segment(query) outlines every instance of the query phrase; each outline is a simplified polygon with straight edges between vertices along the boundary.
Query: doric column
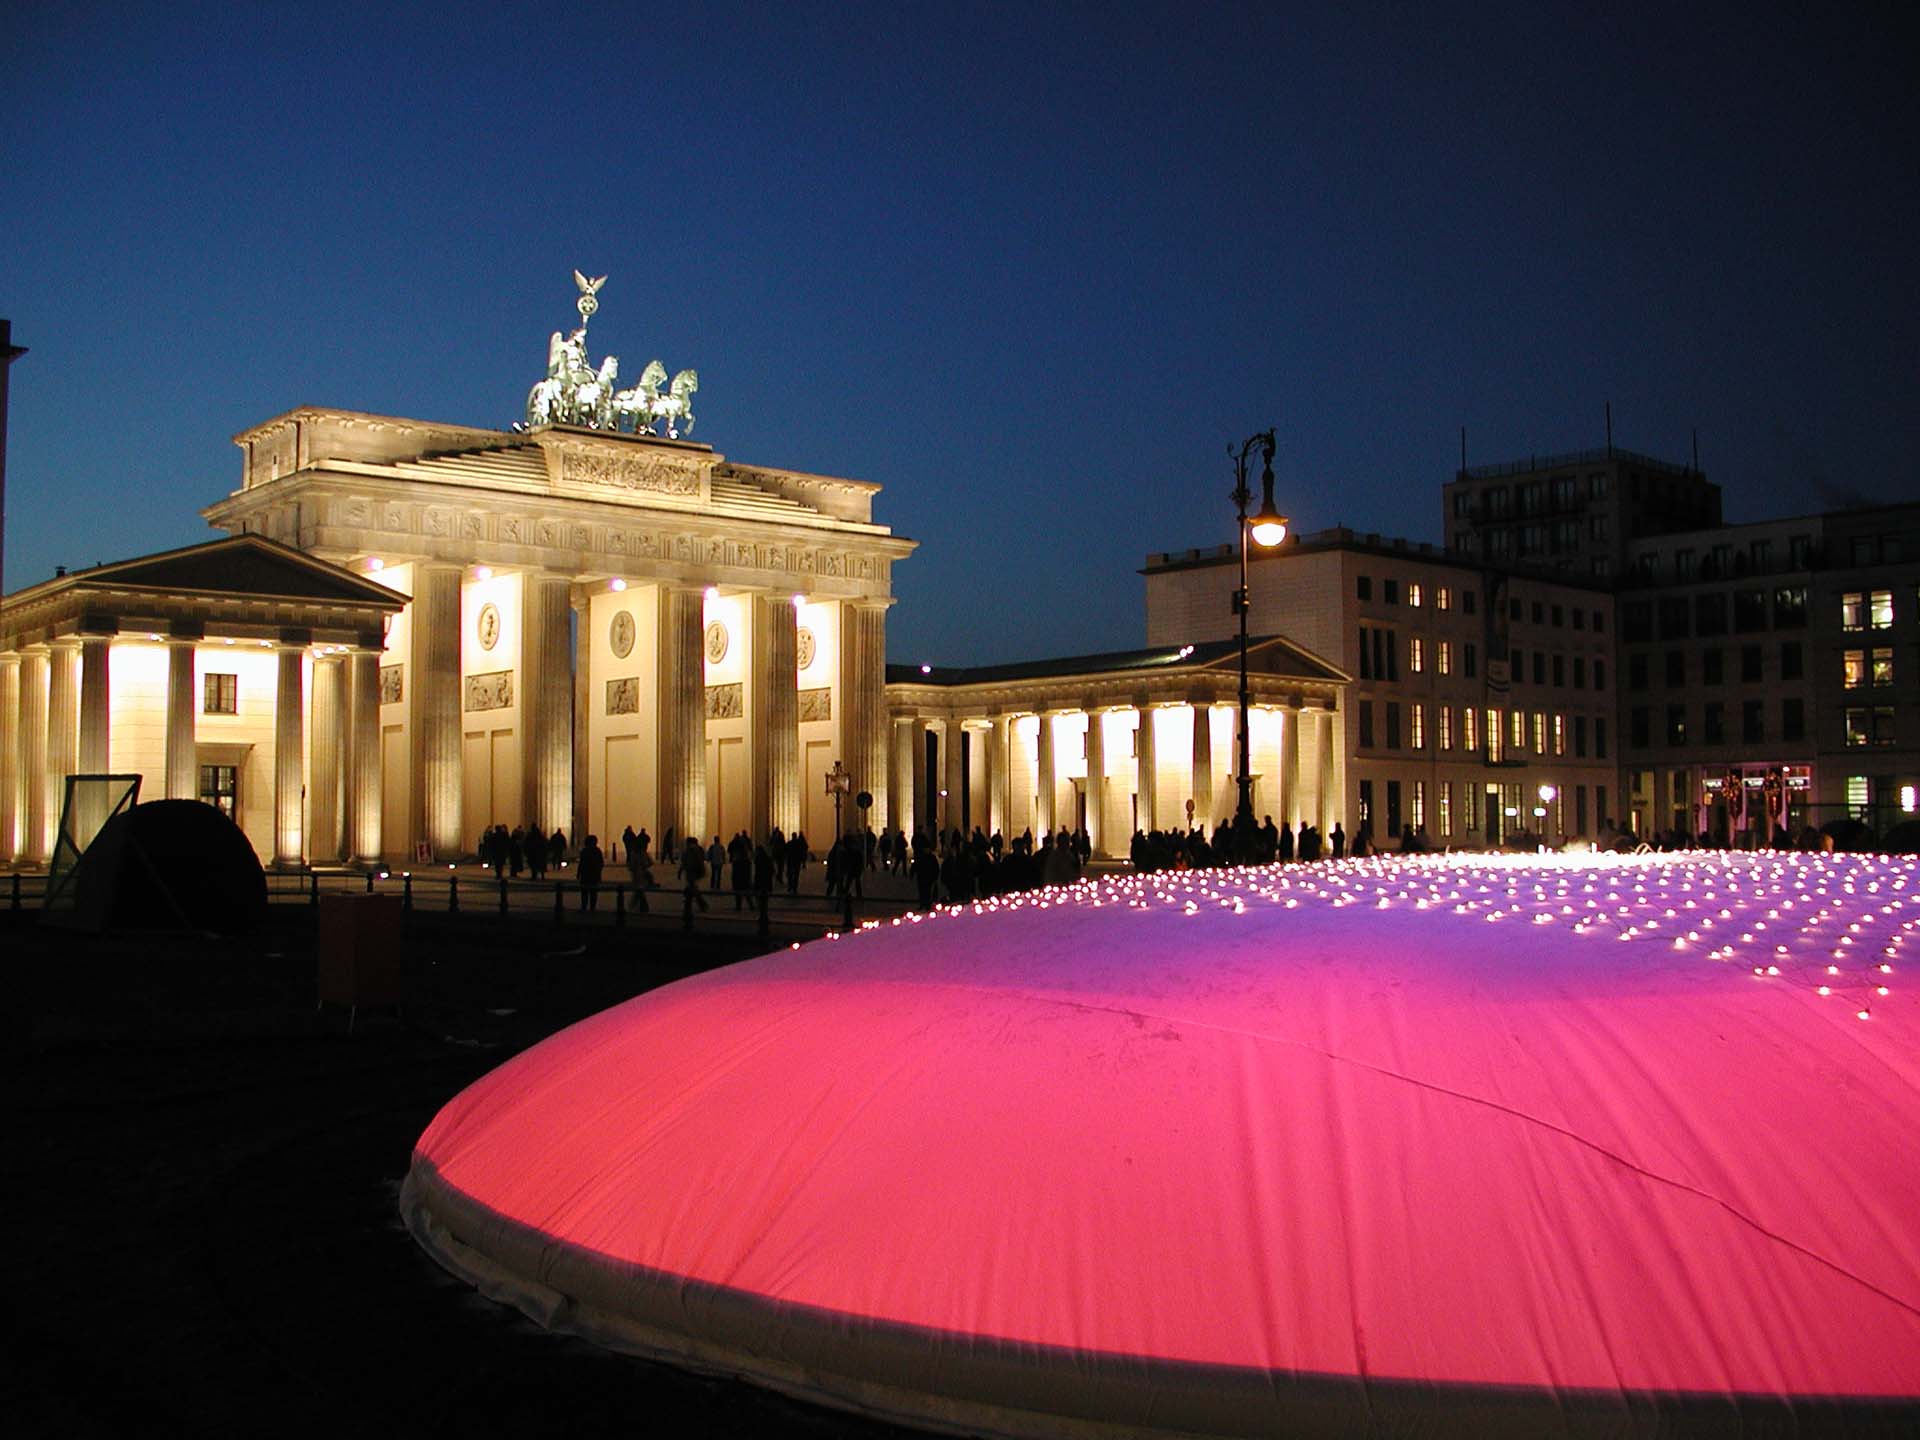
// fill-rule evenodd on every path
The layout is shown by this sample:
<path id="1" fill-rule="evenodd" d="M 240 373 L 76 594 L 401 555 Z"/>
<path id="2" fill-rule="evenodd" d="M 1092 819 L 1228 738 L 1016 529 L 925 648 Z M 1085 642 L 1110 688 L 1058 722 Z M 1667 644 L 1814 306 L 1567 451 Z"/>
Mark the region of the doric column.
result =
<path id="1" fill-rule="evenodd" d="M 1316 825 L 1324 835 L 1329 833 L 1336 817 L 1334 733 L 1333 712 L 1324 708 L 1317 713 L 1317 768 L 1319 780 L 1316 801 Z"/>
<path id="2" fill-rule="evenodd" d="M 49 656 L 45 649 L 33 648 L 23 654 L 19 684 L 20 832 L 19 859 L 29 863 L 45 863 L 50 853 L 50 833 L 47 778 L 48 760 Z"/>
<path id="3" fill-rule="evenodd" d="M 342 654 L 315 655 L 310 709 L 309 854 L 315 864 L 336 864 L 344 857 L 346 844 L 344 799 L 347 744 L 346 658 Z"/>
<path id="4" fill-rule="evenodd" d="M 926 728 L 923 720 L 916 718 L 909 724 L 912 792 L 906 829 L 910 839 L 922 831 L 929 831 L 935 826 L 932 817 L 933 807 L 928 803 L 929 788 L 927 772 L 926 741 Z"/>
<path id="5" fill-rule="evenodd" d="M 303 683 L 304 645 L 284 644 L 277 651 L 277 678 L 275 716 L 275 866 L 298 866 L 304 858 L 303 809 L 304 736 Z"/>
<path id="6" fill-rule="evenodd" d="M 1138 722 L 1135 741 L 1136 765 L 1137 825 L 1141 831 L 1149 833 L 1158 828 L 1157 799 L 1157 764 L 1155 730 L 1155 709 L 1142 702 L 1137 708 Z"/>
<path id="7" fill-rule="evenodd" d="M 1036 827 L 1036 843 L 1046 839 L 1054 828 L 1055 810 L 1056 769 L 1053 712 L 1043 710 L 1038 713 L 1037 749 L 1037 775 L 1035 805 Z"/>
<path id="8" fill-rule="evenodd" d="M 83 636 L 80 643 L 81 665 L 77 758 L 78 773 L 104 774 L 110 771 L 110 656 L 111 636 L 91 634 Z"/>
<path id="9" fill-rule="evenodd" d="M 965 788 L 962 762 L 964 739 L 964 724 L 956 718 L 946 721 L 942 738 L 942 788 L 945 793 L 938 810 L 940 828 L 942 833 L 963 827 L 965 815 Z"/>
<path id="10" fill-rule="evenodd" d="M 1194 804 L 1194 823 L 1210 831 L 1215 821 L 1212 814 L 1214 781 L 1211 740 L 1211 704 L 1195 700 L 1192 704 L 1193 717 L 1191 798 Z"/>
<path id="11" fill-rule="evenodd" d="M 168 640 L 168 666 L 166 710 L 164 793 L 167 799 L 196 799 L 198 794 L 198 775 L 196 729 L 200 698 L 195 692 L 197 640 L 185 637 Z"/>
<path id="12" fill-rule="evenodd" d="M 841 726 L 842 758 L 851 776 L 852 794 L 867 791 L 873 795 L 873 805 L 865 820 L 877 829 L 886 824 L 889 811 L 886 789 L 885 606 L 881 603 L 864 601 L 843 603 L 840 608 L 840 688 L 843 711 Z M 844 821 L 850 830 L 861 823 L 857 808 Z"/>
<path id="13" fill-rule="evenodd" d="M 569 577 L 529 572 L 522 577 L 521 699 L 524 736 L 522 759 L 522 813 L 549 835 L 557 828 L 567 832 L 572 843 L 585 839 L 571 835 L 575 822 L 573 784 L 574 677 L 569 634 L 572 618 Z M 591 649 L 590 639 L 583 631 L 581 649 L 583 658 Z"/>
<path id="14" fill-rule="evenodd" d="M 1107 771 L 1104 732 L 1104 712 L 1089 708 L 1086 712 L 1086 785 L 1087 809 L 1086 826 L 1092 853 L 1099 856 L 1107 853 L 1106 794 Z"/>
<path id="15" fill-rule="evenodd" d="M 702 588 L 663 584 L 659 586 L 660 608 L 658 629 L 657 702 L 659 821 L 662 838 L 671 831 L 677 839 L 706 839 L 707 811 L 705 720 L 704 592 Z"/>
<path id="16" fill-rule="evenodd" d="M 90 634 L 81 638 L 77 774 L 104 775 L 111 770 L 110 737 L 110 635 Z M 84 846 L 90 844 L 108 817 L 108 796 L 95 784 L 76 795 L 75 839 Z"/>
<path id="17" fill-rule="evenodd" d="M 795 607 L 786 595 L 755 593 L 749 599 L 753 683 L 749 688 L 750 709 L 747 728 L 749 756 L 749 828 L 755 839 L 765 839 L 776 826 L 787 836 L 800 827 L 801 813 L 798 724 L 797 617 Z"/>
<path id="18" fill-rule="evenodd" d="M 12 863 L 24 850 L 20 825 L 20 795 L 23 770 L 20 742 L 20 686 L 21 656 L 16 653 L 0 655 L 0 863 Z"/>
<path id="19" fill-rule="evenodd" d="M 379 691 L 379 667 L 383 652 L 361 648 L 352 654 L 350 665 L 349 729 L 348 834 L 354 863 L 372 868 L 381 862 L 383 849 L 383 762 Z"/>
<path id="20" fill-rule="evenodd" d="M 915 828 L 914 806 L 915 800 L 914 777 L 915 773 L 913 743 L 918 731 L 918 720 L 896 719 L 891 722 L 892 739 L 889 772 L 890 824 L 899 829 L 910 838 Z"/>
<path id="21" fill-rule="evenodd" d="M 77 770 L 77 641 L 57 640 L 52 643 L 48 659 L 48 691 L 44 779 L 45 809 L 50 845 L 56 841 L 65 798 L 66 780 Z"/>
<path id="22" fill-rule="evenodd" d="M 1290 705 L 1283 708 L 1280 771 L 1280 804 L 1284 822 L 1297 828 L 1306 812 L 1300 794 L 1299 763 L 1299 728 L 1304 713 L 1300 707 Z"/>
<path id="23" fill-rule="evenodd" d="M 574 814 L 567 834 L 580 844 L 589 832 L 588 819 L 591 791 L 591 748 L 593 743 L 594 687 L 591 661 L 595 650 L 591 633 L 591 597 L 582 586 L 575 585 L 570 589 L 571 621 L 574 663 L 571 670 L 572 682 L 569 703 L 569 742 L 571 761 L 570 795 Z"/>
<path id="24" fill-rule="evenodd" d="M 1000 714 L 992 718 L 989 766 L 989 803 L 988 832 L 1005 834 L 1011 823 L 1012 733 L 1011 716 Z"/>
<path id="25" fill-rule="evenodd" d="M 463 799 L 462 758 L 461 568 L 453 565 L 421 563 L 415 566 L 415 589 L 412 601 L 409 677 L 414 694 L 413 716 L 414 791 L 421 809 L 417 837 L 425 840 L 436 858 L 444 862 L 463 853 L 462 812 Z"/>

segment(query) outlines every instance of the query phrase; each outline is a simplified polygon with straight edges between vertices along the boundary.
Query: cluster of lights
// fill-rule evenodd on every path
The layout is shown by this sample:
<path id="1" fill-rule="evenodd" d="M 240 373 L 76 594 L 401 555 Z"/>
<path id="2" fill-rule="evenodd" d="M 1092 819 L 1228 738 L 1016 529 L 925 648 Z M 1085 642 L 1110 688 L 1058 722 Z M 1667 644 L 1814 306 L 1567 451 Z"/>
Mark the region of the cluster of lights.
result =
<path id="1" fill-rule="evenodd" d="M 1872 1001 L 1888 996 L 1901 950 L 1920 930 L 1920 861 L 1891 857 L 1806 855 L 1602 855 L 1422 855 L 1347 859 L 1306 866 L 1279 865 L 1124 875 L 973 901 L 861 924 L 858 932 L 917 925 L 933 920 L 1074 906 L 1197 915 L 1212 909 L 1241 915 L 1260 907 L 1294 909 L 1304 903 L 1386 910 L 1404 905 L 1483 921 L 1565 926 L 1573 935 L 1642 943 L 1742 965 L 1762 982 L 1785 978 L 1823 997 L 1844 996 L 1860 1021 L 1872 1019 Z"/>

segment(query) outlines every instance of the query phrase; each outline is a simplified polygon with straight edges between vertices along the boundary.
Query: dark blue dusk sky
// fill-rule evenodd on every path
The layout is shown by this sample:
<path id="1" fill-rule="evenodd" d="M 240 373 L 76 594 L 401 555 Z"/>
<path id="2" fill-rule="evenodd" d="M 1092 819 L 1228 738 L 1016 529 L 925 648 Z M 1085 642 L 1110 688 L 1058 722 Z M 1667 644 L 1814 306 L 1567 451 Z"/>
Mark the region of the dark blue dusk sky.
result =
<path id="1" fill-rule="evenodd" d="M 897 571 L 890 658 L 962 663 L 1140 644 L 1144 554 L 1230 539 L 1228 443 L 1277 424 L 1282 503 L 1302 529 L 1339 523 L 1432 540 L 1463 423 L 1474 463 L 1600 444 L 1607 399 L 1619 444 L 1684 460 L 1692 427 L 1735 520 L 1920 493 L 1920 329 L 1914 28 L 1906 8 L 1630 6 L 769 6 L 91 5 L 13 0 L 0 19 L 0 309 L 31 353 L 13 369 L 5 584 L 207 537 L 197 511 L 238 482 L 232 433 L 303 402 L 505 427 L 544 368 L 546 336 L 572 317 L 572 267 L 609 275 L 590 343 L 633 375 L 651 357 L 701 372 L 696 436 L 733 458 L 880 481 L 878 516 L 923 547 Z"/>

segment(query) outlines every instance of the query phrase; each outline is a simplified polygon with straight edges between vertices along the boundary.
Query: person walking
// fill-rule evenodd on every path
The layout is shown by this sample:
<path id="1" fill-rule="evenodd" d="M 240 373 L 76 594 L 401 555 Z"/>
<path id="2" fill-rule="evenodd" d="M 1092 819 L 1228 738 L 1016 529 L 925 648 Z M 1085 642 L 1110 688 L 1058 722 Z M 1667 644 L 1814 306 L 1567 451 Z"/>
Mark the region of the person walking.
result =
<path id="1" fill-rule="evenodd" d="M 732 848 L 730 860 L 732 888 L 736 912 L 745 908 L 753 884 L 753 861 L 752 850 L 743 833 Z"/>
<path id="2" fill-rule="evenodd" d="M 598 893 L 604 869 L 604 856 L 595 834 L 588 834 L 578 857 L 577 877 L 580 888 L 580 909 L 584 911 L 597 911 Z"/>
<path id="3" fill-rule="evenodd" d="M 694 905 L 704 912 L 710 908 L 700 889 L 700 881 L 706 876 L 706 861 L 704 853 L 696 840 L 690 838 L 683 847 L 679 870 L 683 883 L 683 924 L 691 929 Z"/>

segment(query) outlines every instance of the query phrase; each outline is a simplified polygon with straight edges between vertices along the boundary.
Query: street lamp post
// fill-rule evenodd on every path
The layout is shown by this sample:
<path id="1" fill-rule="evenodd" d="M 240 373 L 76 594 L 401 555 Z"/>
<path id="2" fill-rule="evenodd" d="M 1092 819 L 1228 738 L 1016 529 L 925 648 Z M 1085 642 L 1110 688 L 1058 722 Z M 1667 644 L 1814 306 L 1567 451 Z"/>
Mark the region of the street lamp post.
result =
<path id="1" fill-rule="evenodd" d="M 841 760 L 836 759 L 831 770 L 825 773 L 826 792 L 832 795 L 835 808 L 835 845 L 841 848 L 843 871 L 843 929 L 851 930 L 853 924 L 852 905 L 852 880 L 844 871 L 849 860 L 842 817 L 843 798 L 851 792 L 852 776 L 845 768 Z M 860 861 L 864 864 L 864 853 Z"/>
<path id="2" fill-rule="evenodd" d="M 1235 463 L 1236 485 L 1230 497 L 1236 507 L 1239 530 L 1239 584 L 1233 596 L 1233 608 L 1239 619 L 1238 765 L 1238 796 L 1234 822 L 1236 858 L 1243 862 L 1251 858 L 1251 839 L 1254 824 L 1251 791 L 1249 714 L 1248 631 L 1249 594 L 1248 559 L 1250 538 L 1264 548 L 1276 546 L 1285 540 L 1289 521 L 1275 507 L 1273 461 L 1276 445 L 1274 428 L 1250 437 L 1236 449 L 1229 444 L 1228 451 Z M 1247 483 L 1247 461 L 1256 447 L 1262 452 L 1263 502 L 1259 513 L 1249 518 L 1248 506 L 1253 497 Z"/>

